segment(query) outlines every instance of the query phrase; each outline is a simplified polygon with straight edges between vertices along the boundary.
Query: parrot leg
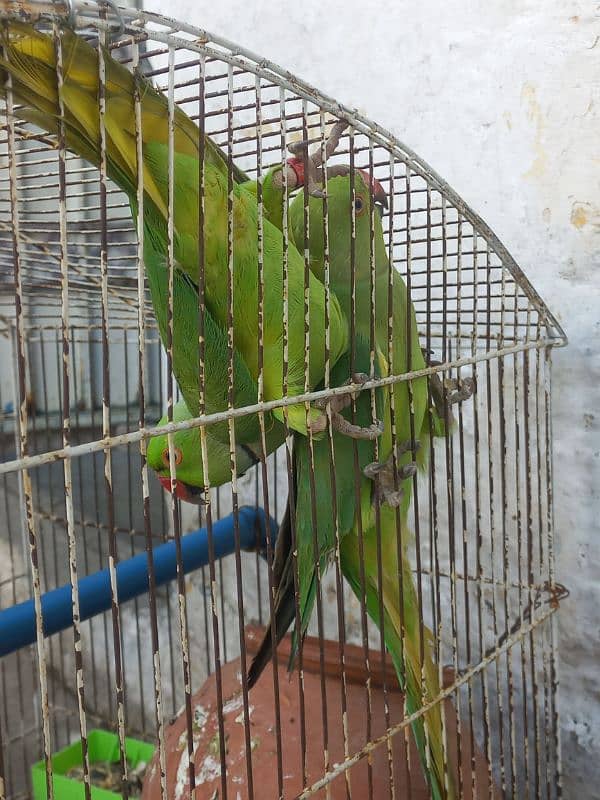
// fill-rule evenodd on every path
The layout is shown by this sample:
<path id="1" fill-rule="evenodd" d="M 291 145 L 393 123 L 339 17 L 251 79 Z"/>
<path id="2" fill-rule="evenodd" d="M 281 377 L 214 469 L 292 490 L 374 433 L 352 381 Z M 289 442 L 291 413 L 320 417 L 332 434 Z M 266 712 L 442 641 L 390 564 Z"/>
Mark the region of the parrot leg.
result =
<path id="1" fill-rule="evenodd" d="M 384 426 L 380 420 L 365 427 L 361 427 L 350 422 L 339 413 L 349 406 L 357 390 L 350 390 L 346 393 L 316 400 L 313 405 L 318 409 L 324 411 L 329 403 L 331 414 L 331 422 L 333 430 L 356 439 L 374 440 L 382 434 Z M 327 424 L 327 415 L 323 414 L 311 423 L 313 433 L 320 433 L 324 431 Z M 369 380 L 369 376 L 365 373 L 354 373 L 351 378 L 343 385 L 364 384 Z"/>
<path id="2" fill-rule="evenodd" d="M 445 389 L 452 392 L 448 397 L 448 404 L 454 404 L 469 399 L 475 391 L 475 379 L 472 377 L 462 379 L 445 379 L 444 384 Z"/>
<path id="3" fill-rule="evenodd" d="M 300 170 L 305 175 L 309 194 L 315 197 L 324 197 L 324 193 L 320 185 L 323 181 L 322 170 L 323 165 L 335 151 L 343 133 L 348 126 L 348 122 L 339 119 L 334 125 L 326 141 L 324 158 L 320 144 L 304 160 L 304 153 L 308 143 L 304 140 L 292 143 L 287 147 L 294 157 L 290 160 L 288 168 L 292 169 L 297 177 Z M 298 184 L 303 182 L 298 180 Z"/>
<path id="4" fill-rule="evenodd" d="M 380 505 L 385 503 L 393 507 L 398 507 L 402 500 L 404 493 L 402 488 L 396 488 L 394 464 L 394 457 L 392 453 L 385 462 L 373 462 L 363 467 L 363 474 L 375 482 L 375 504 Z M 398 482 L 411 478 L 416 474 L 417 466 L 415 462 L 410 462 L 397 467 Z M 399 444 L 396 449 L 396 458 L 399 459 L 403 454 L 417 450 L 421 446 L 419 441 L 408 440 Z"/>
<path id="5" fill-rule="evenodd" d="M 438 373 L 432 373 L 428 378 L 432 398 L 435 406 L 441 416 L 443 416 L 445 403 L 449 406 L 468 399 L 474 394 L 476 386 L 474 377 L 462 379 L 455 379 L 447 378 L 443 382 Z M 422 347 L 423 355 L 428 366 L 439 366 L 442 362 L 429 359 L 430 354 Z M 452 423 L 452 415 L 450 414 L 450 420 Z"/>

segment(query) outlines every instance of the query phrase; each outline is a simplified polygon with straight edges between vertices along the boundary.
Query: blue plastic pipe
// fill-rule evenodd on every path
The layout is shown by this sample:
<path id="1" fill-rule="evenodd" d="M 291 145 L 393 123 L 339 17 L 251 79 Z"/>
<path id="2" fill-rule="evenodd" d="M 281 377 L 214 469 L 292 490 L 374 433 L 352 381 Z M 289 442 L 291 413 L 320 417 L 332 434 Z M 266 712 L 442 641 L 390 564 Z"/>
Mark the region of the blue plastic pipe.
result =
<path id="1" fill-rule="evenodd" d="M 0 612 L 0 656 L 13 652 L 36 641 L 36 626 L 34 600 L 30 599 Z M 81 620 L 85 620 L 110 609 L 112 602 L 109 570 L 105 569 L 83 578 L 78 583 Z M 73 625 L 71 584 L 68 584 L 43 594 L 41 600 L 44 635 L 49 636 Z M 119 604 L 148 592 L 149 583 L 147 553 L 143 552 L 116 565 L 116 577 Z M 265 514 L 263 510 L 250 507 L 242 507 L 238 512 L 240 545 L 243 550 L 266 550 Z M 209 563 L 208 535 L 206 527 L 180 537 L 184 572 L 188 573 Z M 170 541 L 153 549 L 154 572 L 157 587 L 176 578 L 177 567 L 175 541 Z M 234 514 L 213 523 L 213 535 L 215 558 L 219 559 L 235 551 Z M 270 523 L 273 545 L 277 531 L 277 524 L 271 518 Z"/>

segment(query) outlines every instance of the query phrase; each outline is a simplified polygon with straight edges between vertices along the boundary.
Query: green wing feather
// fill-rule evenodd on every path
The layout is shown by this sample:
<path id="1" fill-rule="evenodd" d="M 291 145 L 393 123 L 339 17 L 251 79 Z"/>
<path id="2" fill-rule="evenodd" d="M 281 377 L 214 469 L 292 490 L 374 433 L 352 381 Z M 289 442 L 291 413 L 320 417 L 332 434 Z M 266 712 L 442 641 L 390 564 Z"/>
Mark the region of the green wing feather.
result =
<path id="1" fill-rule="evenodd" d="M 361 468 L 361 508 L 349 502 L 346 507 L 352 510 L 352 518 L 340 518 L 341 562 L 342 572 L 376 624 L 380 625 L 380 598 L 384 609 L 383 630 L 386 646 L 392 656 L 400 683 L 406 694 L 408 713 L 414 713 L 440 695 L 433 634 L 421 623 L 416 590 L 406 550 L 412 479 L 402 481 L 403 499 L 399 508 L 401 532 L 397 530 L 395 510 L 383 504 L 376 524 L 370 481 L 363 476 Z M 330 249 L 329 268 L 331 287 L 338 297 L 343 312 L 350 318 L 353 312 L 357 340 L 374 334 L 375 363 L 380 365 L 383 373 L 399 374 L 425 368 L 425 363 L 419 340 L 415 313 L 404 282 L 398 273 L 393 272 L 392 295 L 392 354 L 388 346 L 389 266 L 380 218 L 376 211 L 370 219 L 372 198 L 361 176 L 356 174 L 355 191 L 362 201 L 355 216 L 354 261 L 352 257 L 350 179 L 346 175 L 331 179 L 328 184 L 328 209 Z M 396 441 L 400 443 L 428 435 L 429 423 L 427 378 L 400 382 L 381 390 L 384 400 L 384 431 L 379 441 L 379 460 L 384 461 L 390 456 L 392 447 L 391 403 L 393 399 Z M 436 704 L 413 723 L 412 728 L 424 771 L 434 800 L 450 800 L 455 797 L 453 782 L 446 770 L 440 705 Z M 304 509 L 311 506 L 298 502 L 296 518 L 299 571 L 309 588 L 304 590 L 303 630 L 308 622 L 314 592 L 315 557 L 309 546 L 313 538 L 312 521 Z M 309 209 L 309 247 L 312 267 L 319 276 L 324 272 L 322 199 L 311 198 Z M 336 485 L 347 486 L 354 480 L 353 461 L 342 457 L 343 437 L 335 436 Z M 290 205 L 291 235 L 299 240 L 304 231 L 304 209 L 299 198 Z M 319 542 L 328 553 L 331 547 L 331 530 L 320 514 L 317 521 Z M 358 528 L 362 529 L 366 586 L 360 584 Z M 327 486 L 328 459 L 324 458 L 314 484 Z M 380 586 L 377 565 L 378 536 L 383 555 L 383 574 Z M 413 459 L 410 450 L 399 457 L 400 466 Z M 398 535 L 403 541 L 402 564 L 398 563 Z M 371 259 L 371 223 L 373 227 L 374 253 Z M 298 482 L 300 488 L 305 481 L 299 471 Z M 319 508 L 329 508 L 320 504 L 328 498 L 319 497 Z M 422 459 L 428 449 L 422 445 Z M 326 558 L 322 557 L 322 567 L 326 567 Z"/>
<path id="2" fill-rule="evenodd" d="M 233 339 L 253 378 L 258 379 L 258 345 L 260 326 L 258 306 L 258 207 L 252 192 L 240 185 L 246 176 L 236 169 L 232 202 L 233 241 L 228 240 L 229 191 L 226 164 L 222 152 L 206 136 L 203 174 L 205 191 L 204 270 L 207 306 L 216 323 L 228 330 L 228 294 L 229 244 L 233 246 Z M 167 100 L 144 79 L 133 75 L 103 51 L 106 68 L 106 112 L 103 117 L 108 175 L 128 194 L 134 214 L 138 179 L 135 98 L 140 98 L 144 191 L 144 227 L 153 251 L 164 256 L 167 251 L 168 149 L 169 133 Z M 321 282 L 311 273 L 307 290 L 309 309 L 310 352 L 307 381 L 305 374 L 305 295 L 303 258 L 292 244 L 287 253 L 288 281 L 288 368 L 284 370 L 284 291 L 282 230 L 265 218 L 264 222 L 264 398 L 270 400 L 299 393 L 320 383 L 325 369 L 325 291 Z M 11 74 L 14 96 L 23 107 L 18 113 L 53 134 L 60 128 L 54 40 L 29 25 L 10 21 L 1 33 L 4 55 L 0 67 L 3 87 L 7 74 Z M 67 148 L 98 166 L 100 162 L 100 119 L 98 99 L 98 51 L 68 29 L 62 30 L 64 127 Z M 174 111 L 174 170 L 173 179 L 175 267 L 198 284 L 199 256 L 198 208 L 199 204 L 199 129 L 179 108 Z M 334 297 L 330 308 L 329 357 L 334 364 L 347 347 L 347 323 Z M 286 415 L 291 428 L 306 433 L 306 419 L 303 406 L 290 406 Z M 179 380 L 180 361 L 174 353 L 173 371 Z M 280 408 L 273 413 L 282 422 L 285 415 Z M 313 418 L 321 412 L 311 411 Z"/>

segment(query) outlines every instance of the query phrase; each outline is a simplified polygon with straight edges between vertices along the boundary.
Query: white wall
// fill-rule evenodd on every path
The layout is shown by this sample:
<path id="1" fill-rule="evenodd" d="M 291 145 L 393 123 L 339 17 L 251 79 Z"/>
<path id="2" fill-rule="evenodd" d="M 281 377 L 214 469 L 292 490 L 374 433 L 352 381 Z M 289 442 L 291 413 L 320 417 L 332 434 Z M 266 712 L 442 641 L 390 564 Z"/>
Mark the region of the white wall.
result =
<path id="1" fill-rule="evenodd" d="M 595 798 L 600 770 L 596 756 L 600 747 L 600 685 L 597 678 L 600 655 L 597 608 L 600 602 L 598 527 L 600 482 L 600 406 L 597 399 L 600 373 L 600 7 L 597 3 L 571 0 L 461 0 L 385 3 L 311 0 L 283 3 L 247 0 L 197 4 L 196 0 L 173 0 L 165 7 L 148 0 L 146 7 L 192 23 L 233 40 L 269 58 L 347 104 L 356 107 L 392 131 L 430 163 L 494 229 L 567 330 L 570 348 L 555 353 L 554 396 L 556 530 L 558 539 L 558 578 L 572 590 L 560 613 L 561 691 L 566 797 Z"/>

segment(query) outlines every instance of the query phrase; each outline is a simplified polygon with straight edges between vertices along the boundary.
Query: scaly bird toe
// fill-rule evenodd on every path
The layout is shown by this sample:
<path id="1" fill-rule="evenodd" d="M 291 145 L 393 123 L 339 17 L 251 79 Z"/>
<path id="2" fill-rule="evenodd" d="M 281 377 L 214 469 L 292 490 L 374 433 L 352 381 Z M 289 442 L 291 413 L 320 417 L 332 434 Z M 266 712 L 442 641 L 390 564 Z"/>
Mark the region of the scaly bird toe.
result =
<path id="1" fill-rule="evenodd" d="M 449 413 L 450 422 L 453 422 L 452 416 L 449 412 L 450 406 L 468 399 L 475 393 L 476 387 L 475 377 L 470 377 L 462 379 L 458 378 L 446 378 L 443 381 L 438 373 L 432 373 L 428 378 L 431 395 L 434 405 L 439 415 L 443 417 L 445 413 Z M 422 348 L 423 355 L 428 366 L 439 366 L 442 362 L 430 359 L 432 352 Z M 445 412 L 445 407 L 449 409 Z"/>
<path id="2" fill-rule="evenodd" d="M 392 507 L 398 507 L 402 501 L 404 494 L 403 488 L 397 488 L 393 454 L 384 462 L 373 462 L 363 467 L 363 474 L 374 482 L 375 486 L 374 497 L 374 502 L 379 506 L 385 503 Z M 417 470 L 416 462 L 408 462 L 397 467 L 397 481 L 401 482 L 414 476 Z M 396 457 L 399 458 L 406 453 L 415 451 L 421 446 L 419 441 L 408 440 L 399 444 L 396 449 Z"/>
<path id="3" fill-rule="evenodd" d="M 378 421 L 366 427 L 362 427 L 354 424 L 345 419 L 342 415 L 337 412 L 332 412 L 332 425 L 333 429 L 345 435 L 355 439 L 374 440 L 378 438 L 383 432 L 384 428 L 383 422 Z"/>
<path id="4" fill-rule="evenodd" d="M 354 424 L 342 416 L 340 412 L 349 406 L 358 389 L 352 388 L 347 392 L 316 400 L 312 406 L 324 412 L 328 404 L 331 410 L 331 421 L 332 429 L 351 438 L 367 440 L 375 440 L 383 433 L 384 427 L 383 422 L 378 420 L 365 427 Z M 344 385 L 355 386 L 361 386 L 369 380 L 369 376 L 365 373 L 354 373 L 351 379 Z M 323 415 L 312 422 L 311 428 L 314 433 L 319 433 L 325 430 L 327 423 L 327 415 L 323 412 Z"/>
<path id="5" fill-rule="evenodd" d="M 467 400 L 474 394 L 476 386 L 474 377 L 469 377 L 462 379 L 447 379 L 444 382 L 445 388 L 451 392 L 448 396 L 448 403 L 452 405 Z"/>
<path id="6" fill-rule="evenodd" d="M 320 144 L 310 153 L 306 153 L 308 142 L 304 140 L 291 143 L 287 148 L 294 157 L 288 163 L 288 169 L 294 172 L 294 177 L 290 171 L 289 176 L 295 181 L 295 185 L 299 185 L 305 181 L 310 196 L 324 198 L 323 183 L 323 170 L 329 157 L 335 152 L 343 133 L 348 126 L 348 122 L 339 119 L 333 126 L 325 144 L 325 151 L 324 155 Z"/>

